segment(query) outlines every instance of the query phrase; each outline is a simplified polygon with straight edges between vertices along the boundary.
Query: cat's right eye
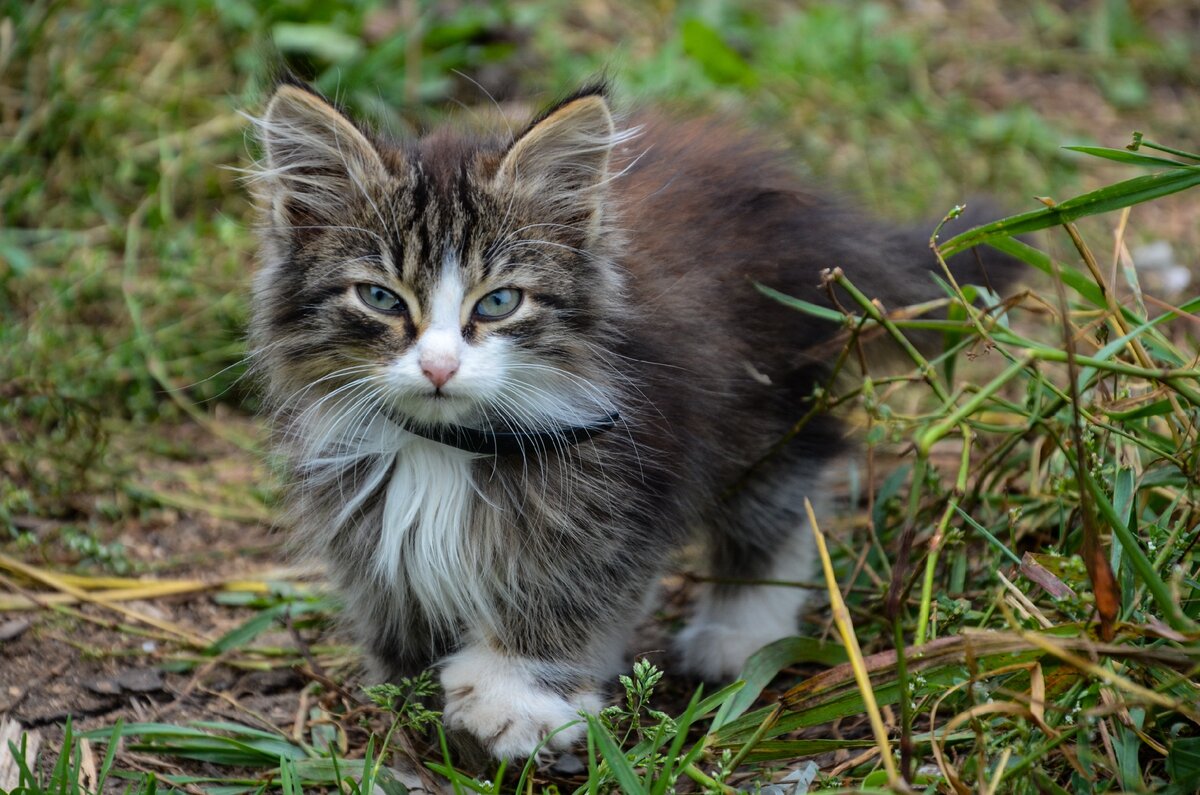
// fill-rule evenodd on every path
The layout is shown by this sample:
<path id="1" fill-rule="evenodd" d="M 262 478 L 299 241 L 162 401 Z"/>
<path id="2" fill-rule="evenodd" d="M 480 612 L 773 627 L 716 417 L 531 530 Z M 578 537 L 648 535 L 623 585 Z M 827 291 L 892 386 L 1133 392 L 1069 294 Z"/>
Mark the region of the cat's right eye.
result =
<path id="1" fill-rule="evenodd" d="M 391 314 L 400 314 L 406 311 L 407 307 L 403 299 L 393 292 L 377 284 L 356 284 L 356 292 L 361 301 L 369 307 L 381 312 Z"/>

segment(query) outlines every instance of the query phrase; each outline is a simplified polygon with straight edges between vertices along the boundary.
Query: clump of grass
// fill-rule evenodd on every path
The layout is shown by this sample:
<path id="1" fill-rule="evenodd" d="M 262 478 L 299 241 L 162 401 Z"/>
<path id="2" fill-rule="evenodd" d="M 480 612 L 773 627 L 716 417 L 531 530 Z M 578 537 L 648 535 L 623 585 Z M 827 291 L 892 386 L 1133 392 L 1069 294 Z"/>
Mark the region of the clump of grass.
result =
<path id="1" fill-rule="evenodd" d="M 6 751 L 16 770 L 15 787 L 7 792 L 11 795 L 88 795 L 105 791 L 105 785 L 113 769 L 118 739 L 122 729 L 120 721 L 105 738 L 108 742 L 107 750 L 98 767 L 88 740 L 75 733 L 72 722 L 69 718 L 64 725 L 64 739 L 53 762 L 48 762 L 45 772 L 36 768 L 29 753 L 29 737 L 23 734 L 19 743 L 10 741 Z M 154 778 L 150 776 L 142 780 L 138 789 L 126 788 L 125 793 L 137 792 L 143 795 L 152 795 L 156 790 Z"/>
<path id="2" fill-rule="evenodd" d="M 73 519 L 94 514 L 88 495 L 114 495 L 133 468 L 127 444 L 112 445 L 113 438 L 137 439 L 134 429 L 150 421 L 178 419 L 181 413 L 170 392 L 187 402 L 210 400 L 232 389 L 241 355 L 242 300 L 235 296 L 250 252 L 245 234 L 232 219 L 240 216 L 235 181 L 213 165 L 237 158 L 239 122 L 225 97 L 239 94 L 238 76 L 226 63 L 220 40 L 189 24 L 185 10 L 139 4 L 33 4 L 10 4 L 2 14 L 9 34 L 0 71 L 0 90 L 21 100 L 5 106 L 0 203 L 6 226 L 0 233 L 0 376 L 7 393 L 0 403 L 0 448 L 7 477 L 0 499 L 0 519 L 23 515 Z M 212 64 L 202 75 L 187 67 L 203 58 Z"/>
<path id="3" fill-rule="evenodd" d="M 880 640 L 896 649 L 871 672 L 870 686 L 881 703 L 898 707 L 892 738 L 899 744 L 900 766 L 894 767 L 883 744 L 878 749 L 892 787 L 914 786 L 919 735 L 928 743 L 945 786 L 955 791 L 1137 790 L 1183 791 L 1194 774 L 1200 727 L 1195 671 L 1200 663 L 1200 562 L 1196 553 L 1200 390 L 1194 313 L 1200 298 L 1173 307 L 1143 292 L 1119 233 L 1113 262 L 1103 267 L 1072 223 L 1082 216 L 1122 209 L 1117 231 L 1125 230 L 1131 206 L 1200 184 L 1200 156 L 1136 138 L 1126 150 L 1077 147 L 1088 154 L 1159 171 L 981 227 L 934 246 L 941 258 L 984 242 L 1013 255 L 1050 276 L 1058 294 L 1027 293 L 1003 304 L 976 307 L 979 287 L 956 285 L 948 269 L 943 283 L 950 307 L 947 321 L 890 319 L 838 269 L 827 276 L 856 298 L 856 312 L 843 316 L 851 352 L 860 334 L 876 327 L 898 339 L 916 370 L 898 378 L 867 380 L 848 393 L 823 392 L 822 402 L 856 402 L 867 418 L 869 440 L 910 438 L 913 456 L 906 499 L 881 501 L 864 563 L 886 586 L 872 623 Z M 790 709 L 771 731 L 780 734 L 813 724 L 814 710 L 824 719 L 855 714 L 847 671 L 813 679 L 784 696 Z M 1011 236 L 1061 226 L 1075 263 L 1046 255 Z M 921 410 L 902 412 L 887 399 L 899 382 L 919 382 L 933 394 Z M 954 379 L 963 359 L 982 356 L 1004 368 L 982 385 Z M 905 329 L 932 329 L 943 333 L 944 349 L 929 360 L 904 342 Z M 845 707 L 828 711 L 831 692 L 841 692 Z M 1060 339 L 1048 343 L 1044 316 Z M 796 304 L 826 318 L 832 313 Z"/>

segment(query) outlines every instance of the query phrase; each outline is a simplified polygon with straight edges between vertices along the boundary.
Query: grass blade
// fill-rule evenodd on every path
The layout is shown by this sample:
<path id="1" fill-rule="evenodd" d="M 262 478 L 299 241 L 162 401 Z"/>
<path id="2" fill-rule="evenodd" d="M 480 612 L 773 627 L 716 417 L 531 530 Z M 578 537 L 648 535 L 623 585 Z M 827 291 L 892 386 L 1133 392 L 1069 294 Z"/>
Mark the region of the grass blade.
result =
<path id="1" fill-rule="evenodd" d="M 773 642 L 751 656 L 745 665 L 739 679 L 746 684 L 728 701 L 721 707 L 711 724 L 711 731 L 716 731 L 732 720 L 739 717 L 754 704 L 763 690 L 784 667 L 800 662 L 814 662 L 829 666 L 840 664 L 846 660 L 845 648 L 808 638 L 790 637 Z"/>
<path id="2" fill-rule="evenodd" d="M 1160 168 L 1164 166 L 1175 168 L 1190 166 L 1172 159 L 1137 153 L 1126 149 L 1116 149 L 1104 147 L 1076 145 L 1063 147 L 1064 149 L 1127 164 Z"/>
<path id="3" fill-rule="evenodd" d="M 622 791 L 628 795 L 647 795 L 647 788 L 638 777 L 626 756 L 608 730 L 593 716 L 589 714 L 586 718 L 590 737 L 594 739 L 601 755 Z"/>
<path id="4" fill-rule="evenodd" d="M 840 312 L 829 308 L 793 297 L 757 282 L 753 286 L 761 293 L 789 307 L 818 318 L 840 325 L 846 323 L 846 316 Z"/>
<path id="5" fill-rule="evenodd" d="M 842 598 L 831 560 L 810 501 L 806 496 L 804 503 L 809 524 L 814 534 L 823 568 L 835 623 L 842 638 L 862 697 L 880 755 L 888 776 L 888 780 L 893 787 L 901 787 L 902 783 L 892 754 L 888 735 L 874 697 L 874 693 L 850 619 L 849 612 Z"/>
<path id="6" fill-rule="evenodd" d="M 1050 207 L 1013 216 L 981 226 L 960 234 L 941 244 L 939 250 L 944 258 L 999 237 L 1011 237 L 1060 225 L 1081 218 L 1131 206 L 1182 191 L 1200 184 L 1200 166 L 1181 166 L 1169 172 L 1137 177 L 1084 194 Z"/>

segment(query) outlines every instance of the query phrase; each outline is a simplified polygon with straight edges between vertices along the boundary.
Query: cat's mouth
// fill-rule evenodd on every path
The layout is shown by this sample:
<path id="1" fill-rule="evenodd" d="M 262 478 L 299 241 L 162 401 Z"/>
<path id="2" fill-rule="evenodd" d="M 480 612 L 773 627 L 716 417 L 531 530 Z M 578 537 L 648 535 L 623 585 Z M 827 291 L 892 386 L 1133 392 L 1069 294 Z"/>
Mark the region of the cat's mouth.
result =
<path id="1" fill-rule="evenodd" d="M 452 392 L 448 392 L 441 389 L 436 389 L 421 396 L 420 402 L 437 417 L 441 417 L 447 422 L 461 422 L 479 418 L 480 412 L 477 400 Z"/>
<path id="2" fill-rule="evenodd" d="M 448 404 L 451 403 L 465 404 L 475 402 L 474 399 L 463 394 L 461 390 L 454 388 L 448 388 L 440 386 L 433 386 L 429 390 L 417 395 L 416 399 Z"/>
<path id="3" fill-rule="evenodd" d="M 419 424 L 424 426 L 487 425 L 486 413 L 476 399 L 450 391 L 432 389 L 389 401 L 383 408 L 383 413 L 403 426 L 413 424 Z"/>

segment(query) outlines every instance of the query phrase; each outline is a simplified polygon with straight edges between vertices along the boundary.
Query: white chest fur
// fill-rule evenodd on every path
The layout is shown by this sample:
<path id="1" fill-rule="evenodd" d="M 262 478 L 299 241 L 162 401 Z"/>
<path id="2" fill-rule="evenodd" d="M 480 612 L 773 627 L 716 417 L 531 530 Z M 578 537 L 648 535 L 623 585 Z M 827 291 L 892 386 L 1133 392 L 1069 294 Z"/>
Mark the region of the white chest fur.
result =
<path id="1" fill-rule="evenodd" d="M 481 585 L 487 570 L 481 511 L 482 500 L 473 484 L 471 472 L 474 455 L 409 434 L 396 454 L 386 491 L 379 545 L 376 559 L 377 575 L 400 593 L 407 589 L 416 598 L 422 609 L 434 622 L 450 627 L 463 618 L 475 623 L 490 613 Z"/>

